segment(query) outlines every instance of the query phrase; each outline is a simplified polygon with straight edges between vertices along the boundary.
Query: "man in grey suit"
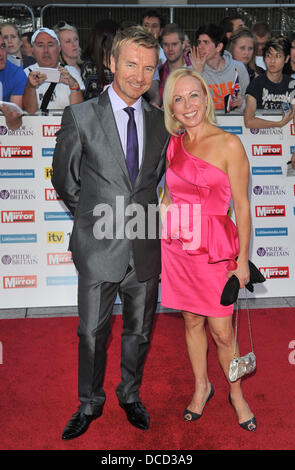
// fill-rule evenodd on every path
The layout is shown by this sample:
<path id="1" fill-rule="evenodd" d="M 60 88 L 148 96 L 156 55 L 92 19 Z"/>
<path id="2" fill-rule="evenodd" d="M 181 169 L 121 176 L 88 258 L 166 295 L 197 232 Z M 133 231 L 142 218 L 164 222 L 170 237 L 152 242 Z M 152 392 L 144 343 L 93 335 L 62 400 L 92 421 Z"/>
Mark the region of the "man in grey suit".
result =
<path id="1" fill-rule="evenodd" d="M 78 272 L 79 350 L 78 392 L 81 404 L 66 426 L 62 438 L 73 439 L 86 431 L 92 421 L 101 415 L 106 397 L 103 388 L 106 358 L 106 343 L 110 333 L 110 322 L 112 309 L 118 293 L 122 301 L 123 317 L 123 330 L 121 344 L 121 381 L 116 391 L 120 406 L 125 410 L 128 421 L 139 429 L 149 429 L 149 416 L 139 396 L 144 363 L 148 349 L 153 319 L 157 303 L 160 266 L 160 243 L 156 226 L 149 227 L 150 215 L 149 207 L 157 205 L 157 186 L 163 174 L 165 165 L 165 149 L 168 137 L 162 111 L 149 105 L 142 97 L 151 85 L 155 68 L 158 62 L 159 46 L 151 34 L 136 26 L 118 32 L 114 40 L 111 58 L 111 69 L 114 74 L 114 82 L 100 97 L 65 108 L 54 154 L 52 183 L 58 193 L 74 216 L 74 224 L 69 246 Z M 132 220 L 132 210 L 140 208 L 140 216 Z"/>

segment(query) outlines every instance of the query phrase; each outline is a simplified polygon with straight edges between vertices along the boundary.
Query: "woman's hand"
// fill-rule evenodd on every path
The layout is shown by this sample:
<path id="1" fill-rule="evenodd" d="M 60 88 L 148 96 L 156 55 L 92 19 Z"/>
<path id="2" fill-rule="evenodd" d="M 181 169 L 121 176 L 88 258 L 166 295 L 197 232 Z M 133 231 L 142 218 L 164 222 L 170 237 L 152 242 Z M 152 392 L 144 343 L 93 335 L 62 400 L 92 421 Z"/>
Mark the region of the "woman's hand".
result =
<path id="1" fill-rule="evenodd" d="M 234 270 L 228 272 L 228 278 L 229 278 L 233 275 L 235 275 L 239 280 L 240 284 L 240 288 L 243 288 L 249 282 L 250 278 L 249 264 L 248 261 L 239 261 L 239 258 L 237 261 L 237 268 Z"/>

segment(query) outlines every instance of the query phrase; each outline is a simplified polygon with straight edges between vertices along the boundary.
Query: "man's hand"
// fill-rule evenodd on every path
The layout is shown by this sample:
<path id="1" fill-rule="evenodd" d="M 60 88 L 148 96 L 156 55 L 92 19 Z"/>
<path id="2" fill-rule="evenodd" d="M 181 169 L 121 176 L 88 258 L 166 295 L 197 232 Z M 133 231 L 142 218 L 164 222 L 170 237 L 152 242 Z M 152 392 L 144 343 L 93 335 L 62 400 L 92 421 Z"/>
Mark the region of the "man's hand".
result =
<path id="1" fill-rule="evenodd" d="M 60 71 L 60 82 L 65 84 L 69 86 L 71 89 L 75 89 L 79 90 L 80 88 L 78 82 L 74 79 L 66 68 L 61 66 L 58 66 L 58 70 Z"/>
<path id="2" fill-rule="evenodd" d="M 16 118 L 22 116 L 22 113 L 21 113 L 15 109 L 12 110 L 8 105 L 4 104 L 2 104 L 1 106 L 0 104 L 0 109 L 5 116 L 5 117 L 10 118 Z"/>
<path id="3" fill-rule="evenodd" d="M 278 127 L 283 127 L 289 122 L 290 122 L 293 117 L 293 111 L 291 108 L 285 115 L 284 113 L 280 122 L 279 120 Z"/>
<path id="4" fill-rule="evenodd" d="M 201 56 L 198 49 L 198 46 L 193 46 L 189 57 L 192 65 L 194 69 L 195 70 L 200 73 L 203 71 L 207 59 L 207 55 L 203 55 L 201 58 Z"/>
<path id="5" fill-rule="evenodd" d="M 236 108 L 240 108 L 243 104 L 243 98 L 239 93 L 237 96 L 232 99 L 232 109 Z"/>
<path id="6" fill-rule="evenodd" d="M 46 74 L 36 71 L 31 71 L 28 76 L 28 86 L 35 89 L 39 87 L 41 84 L 45 82 L 47 77 Z"/>

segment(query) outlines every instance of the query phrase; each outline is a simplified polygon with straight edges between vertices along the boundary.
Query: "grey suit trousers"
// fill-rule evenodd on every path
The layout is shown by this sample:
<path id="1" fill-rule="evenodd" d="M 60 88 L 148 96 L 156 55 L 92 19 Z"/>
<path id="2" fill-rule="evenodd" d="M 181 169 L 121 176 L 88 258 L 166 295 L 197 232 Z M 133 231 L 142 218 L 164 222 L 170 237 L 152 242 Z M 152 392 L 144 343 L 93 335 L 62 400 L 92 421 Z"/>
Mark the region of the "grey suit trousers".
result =
<path id="1" fill-rule="evenodd" d="M 79 328 L 78 326 L 79 347 L 78 393 L 81 403 L 79 410 L 86 414 L 95 414 L 97 407 L 104 404 L 106 397 L 103 387 L 105 371 L 107 350 L 106 345 L 111 329 L 111 316 L 115 300 L 118 293 L 122 302 L 123 318 L 123 329 L 121 341 L 121 381 L 116 390 L 117 396 L 120 402 L 129 403 L 136 401 L 141 401 L 139 395 L 139 388 L 141 384 L 144 363 L 149 345 L 154 315 L 156 308 L 158 296 L 158 276 L 144 282 L 139 282 L 136 277 L 133 257 L 131 254 L 129 265 L 125 275 L 121 282 L 117 283 L 93 281 L 79 275 L 78 288 Z"/>

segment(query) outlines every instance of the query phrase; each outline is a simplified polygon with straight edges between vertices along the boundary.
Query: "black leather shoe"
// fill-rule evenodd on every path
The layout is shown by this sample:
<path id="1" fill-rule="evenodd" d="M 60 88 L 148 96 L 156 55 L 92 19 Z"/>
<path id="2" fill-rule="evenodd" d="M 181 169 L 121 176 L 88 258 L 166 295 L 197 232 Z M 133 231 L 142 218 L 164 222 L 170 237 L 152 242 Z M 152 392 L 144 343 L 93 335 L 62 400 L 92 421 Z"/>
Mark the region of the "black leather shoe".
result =
<path id="1" fill-rule="evenodd" d="M 134 426 L 138 428 L 143 430 L 147 430 L 149 427 L 149 416 L 144 406 L 141 402 L 125 403 L 119 402 L 119 405 L 125 410 L 128 421 Z"/>
<path id="2" fill-rule="evenodd" d="M 103 407 L 101 407 L 95 415 L 87 415 L 79 411 L 74 414 L 67 424 L 62 435 L 62 440 L 68 440 L 73 439 L 81 435 L 86 432 L 91 422 L 101 416 Z"/>

